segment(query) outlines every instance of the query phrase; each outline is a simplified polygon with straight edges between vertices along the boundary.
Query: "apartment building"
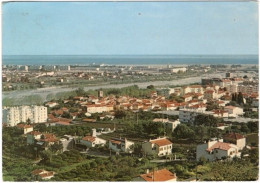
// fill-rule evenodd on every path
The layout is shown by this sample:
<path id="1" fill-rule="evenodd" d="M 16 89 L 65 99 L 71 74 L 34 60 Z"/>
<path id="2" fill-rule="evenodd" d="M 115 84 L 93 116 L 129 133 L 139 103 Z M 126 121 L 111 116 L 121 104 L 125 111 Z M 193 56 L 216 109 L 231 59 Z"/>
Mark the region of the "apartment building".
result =
<path id="1" fill-rule="evenodd" d="M 179 112 L 179 120 L 180 122 L 184 122 L 189 123 L 187 122 L 193 123 L 197 115 L 202 114 L 214 115 L 213 114 L 213 112 L 203 110 L 195 109 L 188 109 L 184 108 L 186 109 L 180 109 Z"/>
<path id="2" fill-rule="evenodd" d="M 47 120 L 47 107 L 41 106 L 19 106 L 17 107 L 12 107 L 4 108 L 3 111 L 3 123 L 5 123 L 9 126 L 14 126 L 21 122 L 27 122 L 29 119 L 31 123 L 39 123 L 46 122 Z"/>

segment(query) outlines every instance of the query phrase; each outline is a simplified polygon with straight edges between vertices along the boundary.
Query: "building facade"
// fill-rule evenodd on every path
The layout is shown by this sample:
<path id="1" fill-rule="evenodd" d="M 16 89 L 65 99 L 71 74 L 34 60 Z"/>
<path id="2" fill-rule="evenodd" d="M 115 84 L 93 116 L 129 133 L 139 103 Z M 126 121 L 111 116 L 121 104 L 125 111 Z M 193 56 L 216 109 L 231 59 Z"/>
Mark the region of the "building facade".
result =
<path id="1" fill-rule="evenodd" d="M 47 107 L 41 106 L 21 106 L 17 107 L 11 107 L 3 109 L 3 123 L 5 123 L 9 126 L 14 126 L 21 122 L 26 122 L 30 121 L 32 123 L 39 123 L 46 122 L 47 120 Z"/>

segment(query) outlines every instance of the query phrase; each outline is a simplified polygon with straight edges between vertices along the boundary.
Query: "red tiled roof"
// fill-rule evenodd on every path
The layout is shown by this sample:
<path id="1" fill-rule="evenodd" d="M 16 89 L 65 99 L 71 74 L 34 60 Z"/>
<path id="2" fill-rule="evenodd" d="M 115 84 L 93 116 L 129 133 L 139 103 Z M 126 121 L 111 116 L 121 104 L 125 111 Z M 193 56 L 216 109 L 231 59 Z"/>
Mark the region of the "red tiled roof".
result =
<path id="1" fill-rule="evenodd" d="M 54 172 L 46 172 L 48 173 L 39 174 L 42 178 L 49 177 L 49 176 L 53 176 L 54 174 Z"/>
<path id="2" fill-rule="evenodd" d="M 168 181 L 172 179 L 176 179 L 176 175 L 170 172 L 170 171 L 166 169 L 162 169 L 160 170 L 156 170 L 158 171 L 151 172 L 147 174 L 143 174 L 139 176 L 144 179 L 146 181 Z"/>
<path id="3" fill-rule="evenodd" d="M 65 122 L 59 121 L 61 122 L 56 122 L 56 124 L 65 125 L 67 126 L 71 124 L 67 122 Z"/>
<path id="4" fill-rule="evenodd" d="M 150 142 L 158 145 L 159 146 L 163 146 L 172 144 L 172 142 L 170 140 L 166 139 L 154 139 L 156 140 L 151 140 Z"/>
<path id="5" fill-rule="evenodd" d="M 222 142 L 218 142 L 216 143 L 207 149 L 206 150 L 206 151 L 210 151 L 209 152 L 213 150 L 213 149 L 217 149 L 226 150 L 230 149 L 232 147 L 227 143 Z"/>
<path id="6" fill-rule="evenodd" d="M 24 124 L 19 124 L 18 123 L 17 128 L 25 128 L 23 129 L 27 128 L 31 128 L 33 126 Z"/>
<path id="7" fill-rule="evenodd" d="M 225 108 L 230 109 L 235 109 L 237 107 L 233 106 L 225 106 Z"/>
<path id="8" fill-rule="evenodd" d="M 95 137 L 91 136 L 86 136 L 81 139 L 85 141 L 94 142 L 95 141 Z"/>
<path id="9" fill-rule="evenodd" d="M 243 139 L 245 137 L 243 135 L 236 133 L 232 133 L 225 135 L 224 138 L 229 138 L 237 140 L 239 139 Z"/>
<path id="10" fill-rule="evenodd" d="M 86 118 L 81 121 L 86 122 L 96 122 L 96 120 L 94 119 L 90 119 Z"/>
<path id="11" fill-rule="evenodd" d="M 35 175 L 39 175 L 41 173 L 45 171 L 41 169 L 36 169 L 32 171 L 31 174 Z"/>
<path id="12" fill-rule="evenodd" d="M 114 140 L 110 140 L 111 143 L 117 144 L 121 144 L 121 141 Z"/>

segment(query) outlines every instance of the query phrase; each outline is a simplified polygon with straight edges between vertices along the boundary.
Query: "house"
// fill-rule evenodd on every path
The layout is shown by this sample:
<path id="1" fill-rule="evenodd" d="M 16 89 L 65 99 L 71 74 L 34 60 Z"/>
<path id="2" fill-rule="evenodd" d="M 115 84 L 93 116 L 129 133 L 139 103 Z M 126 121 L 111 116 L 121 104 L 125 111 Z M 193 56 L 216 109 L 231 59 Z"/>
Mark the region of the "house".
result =
<path id="1" fill-rule="evenodd" d="M 228 111 L 217 109 L 213 110 L 212 110 L 214 118 L 215 117 L 221 117 L 222 118 L 229 117 Z"/>
<path id="2" fill-rule="evenodd" d="M 134 145 L 134 142 L 130 141 L 125 138 L 123 139 L 113 138 L 109 140 L 109 149 L 110 149 L 115 152 L 119 153 L 120 152 L 132 153 L 133 151 L 132 147 L 130 146 Z"/>
<path id="3" fill-rule="evenodd" d="M 228 111 L 229 117 L 236 117 L 240 116 L 244 114 L 243 109 L 243 108 L 232 106 L 226 106 L 225 105 L 224 110 Z"/>
<path id="4" fill-rule="evenodd" d="M 40 138 L 41 139 L 36 140 L 40 143 L 38 144 L 44 144 L 45 146 L 46 147 L 52 145 L 56 142 L 58 142 L 58 140 L 56 136 L 54 134 L 50 133 L 43 133 Z"/>
<path id="5" fill-rule="evenodd" d="M 208 100 L 212 99 L 216 99 L 216 95 L 217 95 L 214 90 L 206 90 L 204 94 L 204 98 Z"/>
<path id="6" fill-rule="evenodd" d="M 184 99 L 184 102 L 187 102 L 192 100 L 192 95 L 188 94 L 186 94 L 181 97 L 182 98 Z"/>
<path id="7" fill-rule="evenodd" d="M 161 138 L 159 138 L 152 140 L 147 141 L 149 142 L 144 142 L 142 145 L 142 147 L 144 154 L 153 155 L 163 156 L 167 155 L 172 154 L 172 142 L 165 137 Z"/>
<path id="8" fill-rule="evenodd" d="M 236 133 L 228 133 L 230 134 L 226 134 L 223 138 L 224 142 L 232 143 L 233 144 L 237 145 L 238 149 L 241 150 L 246 146 L 246 139 L 243 135 Z"/>
<path id="9" fill-rule="evenodd" d="M 177 179 L 177 178 L 176 174 L 173 173 L 166 169 L 163 169 L 149 172 L 149 168 L 146 173 L 147 174 L 142 174 L 137 178 L 133 180 L 136 181 L 148 181 L 150 182 L 157 181 L 161 182 L 166 181 L 176 181 Z"/>
<path id="10" fill-rule="evenodd" d="M 48 180 L 52 178 L 53 177 L 54 177 L 55 172 L 53 171 L 47 171 L 43 169 L 35 169 L 37 170 L 33 170 L 31 173 L 33 178 L 39 177 L 40 178 L 43 180 Z"/>
<path id="11" fill-rule="evenodd" d="M 155 122 L 160 122 L 165 124 L 166 129 L 168 129 L 172 131 L 174 131 L 174 130 L 180 123 L 180 121 L 179 120 L 171 121 L 167 118 L 167 119 L 160 118 L 156 118 L 152 121 Z"/>
<path id="12" fill-rule="evenodd" d="M 27 144 L 34 144 L 35 142 L 35 140 L 37 140 L 41 138 L 42 133 L 37 131 L 32 131 L 28 133 L 27 136 Z"/>
<path id="13" fill-rule="evenodd" d="M 96 136 L 96 129 L 92 129 L 92 133 L 91 137 L 90 135 L 84 137 L 80 140 L 80 144 L 84 145 L 88 147 L 95 147 L 96 145 L 100 145 L 102 146 L 106 144 L 106 140 L 100 138 Z"/>
<path id="14" fill-rule="evenodd" d="M 234 145 L 235 144 L 225 143 L 224 144 L 223 139 L 219 139 L 221 140 L 213 140 L 206 142 L 207 143 L 197 145 L 196 152 L 196 159 L 198 162 L 201 158 L 205 158 L 208 161 L 221 160 L 219 159 L 228 158 L 240 157 L 241 153 L 240 154 L 238 146 Z"/>
<path id="15" fill-rule="evenodd" d="M 19 124 L 15 126 L 18 127 L 16 128 L 22 129 L 24 134 L 26 134 L 33 131 L 33 126 L 24 124 Z"/>

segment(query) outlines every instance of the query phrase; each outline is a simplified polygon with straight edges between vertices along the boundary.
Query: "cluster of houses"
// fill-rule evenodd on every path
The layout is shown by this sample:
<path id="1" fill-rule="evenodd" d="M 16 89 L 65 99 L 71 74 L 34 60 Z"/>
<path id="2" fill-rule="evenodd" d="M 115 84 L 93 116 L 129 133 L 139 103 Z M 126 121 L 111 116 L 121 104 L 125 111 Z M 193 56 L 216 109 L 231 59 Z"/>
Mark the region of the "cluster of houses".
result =
<path id="1" fill-rule="evenodd" d="M 254 105 L 258 107 L 258 85 L 246 78 L 239 78 L 226 75 L 229 77 L 221 79 L 215 78 L 202 80 L 202 85 L 193 85 L 168 89 L 169 94 L 183 100 L 181 101 L 172 100 L 160 95 L 155 91 L 151 92 L 146 98 L 138 98 L 126 96 L 117 96 L 112 95 L 104 97 L 102 91 L 98 91 L 98 97 L 90 95 L 85 97 L 81 96 L 77 96 L 67 100 L 63 100 L 63 103 L 75 104 L 77 108 L 76 112 L 71 112 L 67 107 L 55 108 L 61 104 L 54 102 L 48 102 L 43 106 L 27 106 L 8 108 L 4 109 L 5 122 L 9 120 L 9 126 L 15 126 L 23 131 L 26 136 L 27 143 L 43 149 L 47 149 L 52 145 L 56 143 L 62 144 L 62 151 L 66 151 L 74 148 L 76 143 L 88 148 L 92 148 L 107 145 L 110 150 L 116 154 L 125 153 L 133 153 L 135 142 L 126 138 L 120 138 L 102 139 L 96 129 L 92 129 L 92 133 L 83 137 L 65 135 L 60 138 L 51 133 L 45 133 L 34 131 L 32 125 L 24 124 L 16 124 L 19 122 L 28 122 L 28 119 L 33 121 L 44 123 L 47 125 L 71 125 L 74 119 L 81 118 L 81 122 L 95 122 L 96 120 L 90 117 L 98 112 L 100 119 L 114 119 L 116 110 L 147 111 L 158 111 L 179 110 L 179 119 L 173 121 L 168 119 L 154 118 L 153 123 L 164 123 L 166 129 L 173 131 L 180 123 L 193 123 L 197 115 L 202 114 L 210 115 L 221 118 L 226 118 L 243 116 L 244 113 L 243 108 L 229 105 L 233 93 L 241 92 L 243 97 L 243 101 L 246 102 L 245 98 L 251 98 Z M 212 161 L 237 157 L 241 157 L 241 150 L 246 147 L 246 139 L 243 135 L 236 133 L 228 133 L 221 139 L 212 139 L 196 146 L 196 161 L 203 159 L 207 161 Z M 166 137 L 160 137 L 141 142 L 142 151 L 143 155 L 155 155 L 161 157 L 174 154 L 173 149 L 173 143 Z M 141 175 L 135 180 L 139 181 L 176 181 L 177 178 L 175 174 L 166 169 L 154 170 Z M 32 175 L 40 177 L 45 180 L 49 179 L 54 176 L 55 172 L 49 172 L 45 170 L 33 170 Z M 208 103 L 212 103 L 219 107 L 217 109 L 207 110 Z M 247 89 L 250 83 L 253 87 Z M 66 112 L 71 117 L 65 117 Z M 50 110 L 47 115 L 47 106 Z M 217 128 L 222 129 L 223 125 Z"/>

